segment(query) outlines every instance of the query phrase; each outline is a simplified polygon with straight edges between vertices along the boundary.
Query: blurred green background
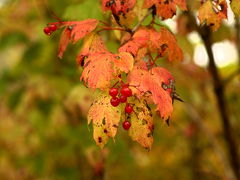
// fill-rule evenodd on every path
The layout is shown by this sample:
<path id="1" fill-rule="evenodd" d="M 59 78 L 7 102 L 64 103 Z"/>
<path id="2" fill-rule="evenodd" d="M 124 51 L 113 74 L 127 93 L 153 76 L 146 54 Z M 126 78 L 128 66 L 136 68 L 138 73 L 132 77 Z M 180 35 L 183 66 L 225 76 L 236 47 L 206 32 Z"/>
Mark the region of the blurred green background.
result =
<path id="1" fill-rule="evenodd" d="M 222 127 L 213 91 L 212 82 L 205 66 L 199 66 L 196 59 L 205 58 L 197 55 L 197 47 L 201 44 L 194 33 L 189 36 L 176 35 L 185 55 L 184 63 L 173 64 L 161 63 L 171 71 L 176 79 L 177 91 L 185 103 L 176 102 L 173 107 L 175 108 L 170 127 L 166 126 L 161 119 L 155 119 L 156 125 L 152 150 L 148 152 L 130 139 L 125 131 L 121 127 L 114 141 L 110 140 L 105 149 L 101 150 L 96 146 L 92 136 L 92 128 L 87 126 L 86 115 L 88 106 L 92 100 L 91 93 L 79 81 L 80 72 L 76 66 L 75 59 L 81 43 L 69 47 L 63 59 L 59 60 L 57 56 L 57 51 L 60 32 L 55 33 L 51 37 L 47 37 L 42 31 L 48 22 L 54 22 L 53 13 L 65 20 L 82 20 L 88 18 L 106 19 L 106 15 L 101 12 L 100 4 L 98 0 L 0 0 L 0 180 L 60 180 L 123 179 L 156 180 L 154 179 L 172 180 L 179 179 L 183 180 L 200 179 L 208 180 L 221 179 L 229 179 L 232 175 L 226 151 L 226 146 L 223 136 Z M 226 91 L 229 108 L 229 116 L 234 128 L 235 138 L 240 144 L 240 125 L 239 121 L 240 113 L 240 86 L 239 79 L 235 78 L 228 84 Z M 232 25 L 226 24 L 215 33 L 217 41 L 227 41 L 232 44 L 232 34 L 234 30 Z M 226 77 L 237 68 L 237 63 L 232 59 L 224 59 L 231 62 L 218 67 L 222 76 Z M 112 33 L 110 37 L 103 33 L 107 42 L 109 49 L 115 51 L 119 44 Z M 178 32 L 173 22 L 167 23 L 173 31 Z"/>

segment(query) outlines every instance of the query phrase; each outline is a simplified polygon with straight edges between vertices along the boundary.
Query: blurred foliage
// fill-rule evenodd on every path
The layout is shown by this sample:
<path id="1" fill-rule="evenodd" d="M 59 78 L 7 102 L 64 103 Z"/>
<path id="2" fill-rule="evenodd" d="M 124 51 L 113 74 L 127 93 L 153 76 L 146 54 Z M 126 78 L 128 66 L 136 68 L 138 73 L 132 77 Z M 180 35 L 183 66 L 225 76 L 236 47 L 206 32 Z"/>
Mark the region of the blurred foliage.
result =
<path id="1" fill-rule="evenodd" d="M 0 179 L 7 180 L 25 180 L 30 179 L 49 180 L 102 179 L 131 179 L 148 180 L 161 179 L 187 179 L 225 179 L 229 173 L 229 165 L 213 141 L 214 139 L 225 153 L 221 126 L 214 96 L 212 92 L 212 82 L 206 69 L 196 66 L 193 62 L 194 46 L 186 36 L 180 34 L 177 36 L 187 58 L 182 64 L 171 64 L 160 62 L 161 65 L 169 69 L 174 75 L 176 79 L 178 92 L 186 103 L 175 102 L 175 109 L 170 128 L 168 127 L 157 117 L 154 139 L 154 144 L 152 149 L 149 153 L 136 143 L 131 141 L 126 132 L 121 127 L 115 141 L 111 141 L 104 150 L 100 150 L 95 144 L 92 135 L 92 129 L 88 127 L 85 117 L 92 100 L 98 93 L 89 91 L 79 81 L 81 70 L 76 68 L 75 58 L 81 43 L 74 47 L 70 46 L 62 60 L 58 60 L 56 56 L 60 31 L 49 38 L 45 36 L 42 30 L 48 22 L 57 21 L 52 18 L 56 15 L 65 20 L 82 20 L 88 18 L 109 19 L 109 15 L 101 13 L 100 0 L 45 0 L 41 1 L 33 0 L 6 0 L 0 2 L 0 151 Z M 240 84 L 238 79 L 234 79 L 227 87 L 228 104 L 231 108 L 229 113 L 236 131 L 236 138 L 239 144 L 240 134 L 239 112 L 240 103 L 239 94 Z M 116 51 L 118 44 L 117 33 L 102 33 L 110 50 Z M 224 25 L 216 34 L 216 41 L 227 39 L 233 39 L 231 33 L 233 29 Z M 236 69 L 235 65 L 221 69 L 222 76 L 226 77 Z"/>

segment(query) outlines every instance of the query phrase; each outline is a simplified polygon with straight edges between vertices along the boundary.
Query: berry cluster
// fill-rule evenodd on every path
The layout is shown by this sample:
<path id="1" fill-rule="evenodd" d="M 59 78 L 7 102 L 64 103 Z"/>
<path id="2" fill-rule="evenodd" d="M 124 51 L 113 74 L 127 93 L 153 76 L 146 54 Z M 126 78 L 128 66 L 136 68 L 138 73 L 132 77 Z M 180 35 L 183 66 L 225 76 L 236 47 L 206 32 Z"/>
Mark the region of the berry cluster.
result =
<path id="1" fill-rule="evenodd" d="M 128 103 L 127 102 L 127 98 L 132 96 L 132 91 L 129 87 L 129 86 L 125 84 L 121 86 L 120 93 L 118 88 L 111 88 L 109 91 L 109 95 L 112 96 L 110 102 L 112 106 L 116 107 L 121 103 L 126 103 L 125 109 L 125 113 L 130 114 L 133 112 L 133 106 Z M 130 126 L 131 128 L 131 124 L 130 122 L 125 120 L 122 125 L 125 130 L 129 130 Z"/>
<path id="2" fill-rule="evenodd" d="M 51 24 L 49 25 L 43 29 L 44 33 L 49 36 L 54 32 L 57 30 L 57 25 L 53 24 Z"/>

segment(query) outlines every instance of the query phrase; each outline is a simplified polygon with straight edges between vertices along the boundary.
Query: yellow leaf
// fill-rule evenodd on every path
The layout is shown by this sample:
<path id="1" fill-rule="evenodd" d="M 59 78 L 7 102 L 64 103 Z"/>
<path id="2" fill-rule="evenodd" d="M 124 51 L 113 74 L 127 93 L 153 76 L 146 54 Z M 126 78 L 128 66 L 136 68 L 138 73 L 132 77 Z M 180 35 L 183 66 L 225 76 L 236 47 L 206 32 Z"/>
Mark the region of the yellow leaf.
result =
<path id="1" fill-rule="evenodd" d="M 103 93 L 94 101 L 89 111 L 88 116 L 88 124 L 93 123 L 93 132 L 94 140 L 96 141 L 97 145 L 103 148 L 105 144 L 106 144 L 109 137 L 115 137 L 120 119 L 121 115 L 121 111 L 120 107 L 113 107 L 110 103 L 110 101 L 111 97 L 107 94 Z"/>
<path id="2" fill-rule="evenodd" d="M 206 2 L 202 4 L 202 5 L 199 9 L 199 13 L 198 17 L 201 24 L 205 23 L 209 26 L 210 26 L 213 31 L 216 31 L 220 26 L 223 19 L 227 19 L 227 8 L 228 8 L 227 4 L 225 0 L 221 0 L 217 3 L 213 3 L 211 0 L 207 0 Z"/>
<path id="3" fill-rule="evenodd" d="M 134 113 L 131 114 L 128 118 L 129 121 L 131 121 L 131 127 L 129 130 L 129 136 L 135 141 L 136 141 L 145 148 L 150 149 L 152 145 L 153 141 L 153 128 L 154 130 L 153 119 L 152 114 L 150 109 L 146 103 L 147 102 L 135 100 L 137 101 L 133 102 L 135 103 L 134 108 Z"/>

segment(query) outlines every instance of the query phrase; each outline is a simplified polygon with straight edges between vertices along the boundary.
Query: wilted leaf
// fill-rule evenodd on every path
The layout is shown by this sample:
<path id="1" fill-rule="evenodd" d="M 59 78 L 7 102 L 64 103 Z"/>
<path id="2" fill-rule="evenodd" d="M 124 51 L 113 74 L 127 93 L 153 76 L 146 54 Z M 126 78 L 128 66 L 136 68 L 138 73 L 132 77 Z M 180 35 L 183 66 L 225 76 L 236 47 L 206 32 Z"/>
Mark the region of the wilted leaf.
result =
<path id="1" fill-rule="evenodd" d="M 187 10 L 187 8 L 185 0 L 145 0 L 144 3 L 144 8 L 150 8 L 154 5 L 156 8 L 157 14 L 158 16 L 163 18 L 164 19 L 172 18 L 175 14 L 176 16 L 176 6 L 178 6 L 183 10 Z"/>
<path id="2" fill-rule="evenodd" d="M 199 9 L 199 13 L 198 17 L 201 24 L 205 23 L 204 22 L 209 26 L 210 26 L 213 31 L 216 31 L 220 26 L 223 19 L 227 19 L 227 10 L 228 6 L 225 0 L 221 0 L 217 3 L 218 2 L 212 2 L 211 0 L 207 0 L 207 1 L 203 3 Z"/>
<path id="3" fill-rule="evenodd" d="M 115 137 L 120 119 L 121 114 L 121 110 L 120 107 L 114 107 L 110 104 L 110 100 L 111 98 L 109 95 L 105 94 L 101 94 L 93 103 L 89 111 L 88 116 L 88 124 L 93 123 L 93 132 L 94 140 L 96 141 L 97 145 L 103 148 L 105 144 L 106 144 L 109 137 Z"/>
<path id="4" fill-rule="evenodd" d="M 134 103 L 134 112 L 136 113 L 132 113 L 128 118 L 129 121 L 131 121 L 131 127 L 129 130 L 129 136 L 135 141 L 136 141 L 144 147 L 150 149 L 152 145 L 153 141 L 153 129 L 154 131 L 153 119 L 151 111 L 146 102 L 142 101 L 140 102 L 136 100 Z"/>

